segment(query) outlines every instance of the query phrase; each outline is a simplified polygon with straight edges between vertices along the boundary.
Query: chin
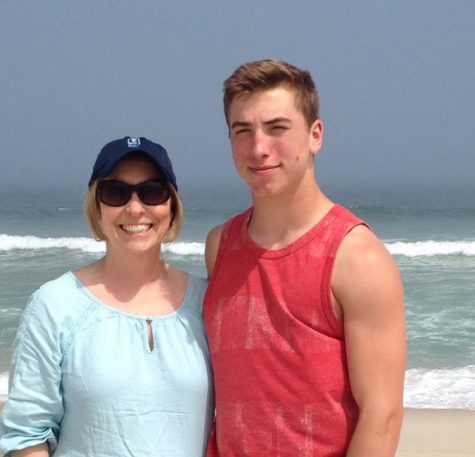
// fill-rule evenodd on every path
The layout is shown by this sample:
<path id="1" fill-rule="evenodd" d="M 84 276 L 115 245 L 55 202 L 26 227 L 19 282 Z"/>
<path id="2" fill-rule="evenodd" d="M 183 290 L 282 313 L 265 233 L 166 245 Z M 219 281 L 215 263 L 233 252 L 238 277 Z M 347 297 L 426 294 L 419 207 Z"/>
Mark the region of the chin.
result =
<path id="1" fill-rule="evenodd" d="M 138 253 L 136 254 L 150 252 L 160 250 L 160 248 L 161 244 L 157 242 L 152 243 L 139 240 L 135 241 L 132 241 L 128 243 L 124 246 L 126 250 L 132 253 Z"/>
<path id="2" fill-rule="evenodd" d="M 274 183 L 261 183 L 263 184 L 255 185 L 251 186 L 251 191 L 253 196 L 258 197 L 275 197 L 285 193 L 286 189 L 281 185 Z"/>

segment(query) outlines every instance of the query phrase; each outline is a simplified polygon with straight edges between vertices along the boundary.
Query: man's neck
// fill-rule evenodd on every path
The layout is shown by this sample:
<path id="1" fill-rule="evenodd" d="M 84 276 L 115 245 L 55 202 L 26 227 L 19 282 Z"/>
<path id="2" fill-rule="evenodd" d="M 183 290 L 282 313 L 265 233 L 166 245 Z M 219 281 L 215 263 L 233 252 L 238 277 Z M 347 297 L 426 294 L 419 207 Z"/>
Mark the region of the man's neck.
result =
<path id="1" fill-rule="evenodd" d="M 281 249 L 299 238 L 318 223 L 332 207 L 334 203 L 323 194 L 316 183 L 313 187 L 290 194 L 267 197 L 253 197 L 253 210 L 248 229 L 250 238 L 260 246 L 269 249 Z"/>

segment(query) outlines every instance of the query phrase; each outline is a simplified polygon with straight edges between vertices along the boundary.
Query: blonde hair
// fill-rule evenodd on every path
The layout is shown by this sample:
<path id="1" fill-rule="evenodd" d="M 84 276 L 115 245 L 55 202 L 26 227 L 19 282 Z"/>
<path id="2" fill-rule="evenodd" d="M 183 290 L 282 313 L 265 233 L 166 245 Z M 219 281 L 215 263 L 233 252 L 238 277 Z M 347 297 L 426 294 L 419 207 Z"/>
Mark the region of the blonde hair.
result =
<path id="1" fill-rule="evenodd" d="M 97 186 L 100 179 L 96 179 L 89 188 L 86 195 L 84 205 L 84 211 L 87 222 L 94 237 L 97 241 L 106 241 L 106 237 L 102 231 L 100 221 L 101 217 L 100 208 L 97 192 Z M 171 210 L 172 216 L 169 228 L 165 235 L 163 242 L 166 243 L 176 240 L 182 227 L 184 214 L 183 213 L 183 204 L 176 190 L 172 184 L 168 182 L 168 185 L 171 192 Z"/>
<path id="2" fill-rule="evenodd" d="M 223 87 L 224 97 L 223 95 L 224 110 L 226 121 L 229 128 L 229 114 L 230 106 L 235 97 L 246 96 L 259 91 L 272 89 L 282 86 L 287 88 L 293 92 L 295 97 L 296 107 L 303 115 L 309 127 L 319 118 L 319 96 L 313 80 L 309 72 L 296 67 L 283 61 L 274 59 L 265 59 L 246 63 L 238 67 L 229 78 L 225 80 Z"/>

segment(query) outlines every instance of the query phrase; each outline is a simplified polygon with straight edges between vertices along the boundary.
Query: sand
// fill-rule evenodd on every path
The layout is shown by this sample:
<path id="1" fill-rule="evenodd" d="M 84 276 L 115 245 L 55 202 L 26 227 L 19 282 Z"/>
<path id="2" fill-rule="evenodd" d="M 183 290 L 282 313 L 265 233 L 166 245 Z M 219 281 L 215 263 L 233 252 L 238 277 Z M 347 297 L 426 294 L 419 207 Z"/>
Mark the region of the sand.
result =
<path id="1" fill-rule="evenodd" d="M 396 457 L 475 457 L 475 411 L 463 410 L 421 409 L 406 409 L 399 446 Z M 0 402 L 0 411 L 4 408 Z"/>
<path id="2" fill-rule="evenodd" d="M 475 411 L 463 410 L 406 409 L 397 457 L 464 457 L 468 456 L 475 457 Z"/>

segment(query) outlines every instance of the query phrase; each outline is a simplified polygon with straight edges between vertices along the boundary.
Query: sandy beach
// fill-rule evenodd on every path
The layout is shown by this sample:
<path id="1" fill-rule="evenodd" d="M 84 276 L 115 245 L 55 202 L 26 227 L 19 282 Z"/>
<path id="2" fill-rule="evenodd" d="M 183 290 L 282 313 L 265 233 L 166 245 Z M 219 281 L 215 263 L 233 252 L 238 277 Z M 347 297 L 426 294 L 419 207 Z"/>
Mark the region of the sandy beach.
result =
<path id="1" fill-rule="evenodd" d="M 460 457 L 475 456 L 475 411 L 468 410 L 428 409 L 406 409 L 397 457 Z"/>
<path id="2" fill-rule="evenodd" d="M 462 457 L 475 456 L 475 411 L 470 410 L 416 409 L 406 409 L 399 447 L 396 457 Z M 4 405 L 0 403 L 0 413 Z"/>

